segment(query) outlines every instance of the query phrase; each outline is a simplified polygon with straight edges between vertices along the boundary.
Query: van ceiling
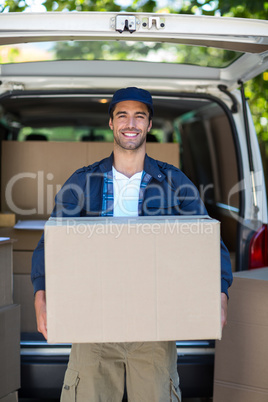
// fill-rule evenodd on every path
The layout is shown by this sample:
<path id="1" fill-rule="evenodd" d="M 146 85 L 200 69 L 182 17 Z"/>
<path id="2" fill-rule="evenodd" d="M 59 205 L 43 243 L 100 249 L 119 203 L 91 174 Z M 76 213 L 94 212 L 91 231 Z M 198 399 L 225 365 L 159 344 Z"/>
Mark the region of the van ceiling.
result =
<path id="1" fill-rule="evenodd" d="M 2 114 L 12 116 L 12 118 L 23 126 L 30 126 L 35 127 L 52 125 L 73 124 L 89 124 L 98 127 L 108 126 L 108 103 L 111 99 L 106 97 L 106 103 L 101 103 L 103 96 L 99 95 L 95 96 L 84 94 L 48 94 L 44 95 L 32 94 L 19 94 L 4 95 L 0 101 L 2 109 Z M 206 99 L 166 98 L 162 98 L 154 97 L 154 127 L 161 125 L 161 121 L 166 120 L 173 120 L 183 114 L 192 110 L 196 110 L 205 104 L 211 103 Z"/>

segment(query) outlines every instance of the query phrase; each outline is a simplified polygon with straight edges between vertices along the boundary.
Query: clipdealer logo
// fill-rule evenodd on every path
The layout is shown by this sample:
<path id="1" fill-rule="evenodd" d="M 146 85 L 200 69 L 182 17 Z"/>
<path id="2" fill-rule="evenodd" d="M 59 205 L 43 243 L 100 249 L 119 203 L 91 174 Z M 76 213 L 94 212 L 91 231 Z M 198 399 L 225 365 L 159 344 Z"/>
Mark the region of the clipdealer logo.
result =
<path id="1" fill-rule="evenodd" d="M 56 212 L 58 216 L 78 216 L 83 208 L 87 211 L 91 211 L 90 199 L 91 192 L 91 185 L 95 186 L 94 179 L 103 179 L 103 174 L 99 173 L 89 174 L 85 181 L 85 188 L 73 182 L 67 183 L 63 186 L 53 183 L 54 175 L 43 171 L 38 171 L 37 173 L 29 172 L 25 172 L 17 174 L 10 178 L 6 186 L 5 193 L 6 204 L 10 210 L 19 215 L 29 216 L 30 215 L 41 215 L 45 214 L 49 215 L 52 211 L 54 206 L 54 198 L 57 193 L 57 208 Z M 143 205 L 143 209 L 146 215 L 161 215 L 165 209 L 165 204 L 172 205 L 177 214 L 185 214 L 183 209 L 180 208 L 181 198 L 189 204 L 198 197 L 198 190 L 191 182 L 183 185 L 174 190 L 169 185 L 166 192 L 159 184 L 151 184 L 149 189 L 153 189 L 155 194 L 144 201 Z M 201 198 L 205 196 L 206 191 L 209 191 L 212 185 L 200 186 L 200 192 Z M 120 193 L 124 200 L 129 200 L 129 196 L 125 196 L 124 189 L 120 189 Z M 154 202 L 158 207 L 151 209 L 149 205 Z M 196 210 L 187 210 L 187 214 L 195 214 Z M 71 195 L 72 201 L 68 206 L 68 201 Z M 125 215 L 131 215 L 127 209 Z M 168 209 L 167 214 L 172 214 Z M 183 197 L 179 194 L 183 192 Z M 121 198 L 119 196 L 119 204 Z"/>
<path id="2" fill-rule="evenodd" d="M 40 215 L 45 214 L 50 214 L 53 208 L 55 195 L 61 188 L 60 184 L 55 185 L 49 183 L 54 179 L 54 175 L 51 173 L 46 174 L 42 171 L 38 171 L 37 173 L 25 172 L 14 175 L 8 182 L 6 186 L 5 193 L 5 197 L 6 203 L 9 209 L 17 214 L 26 216 L 39 214 Z M 25 184 L 21 182 L 29 179 L 34 181 L 33 185 L 36 190 L 34 195 L 36 201 L 31 203 L 37 206 L 34 208 L 27 209 L 19 206 L 15 203 L 13 195 L 14 191 L 16 185 Z"/>
<path id="3" fill-rule="evenodd" d="M 61 184 L 55 184 L 54 173 L 46 173 L 42 171 L 36 172 L 27 172 L 19 173 L 10 178 L 6 185 L 5 192 L 5 199 L 7 208 L 18 215 L 27 216 L 50 215 L 53 209 L 55 196 L 58 192 L 58 208 L 55 212 L 57 216 L 67 217 L 78 216 L 83 208 L 87 211 L 91 210 L 90 203 L 91 185 L 91 181 L 99 177 L 104 177 L 99 173 L 95 173 L 88 176 L 85 189 L 74 183 L 68 184 L 63 187 Z M 256 221 L 263 221 L 267 214 L 264 201 L 265 189 L 263 171 L 257 171 L 254 175 L 256 185 L 254 194 L 253 193 L 252 184 L 249 178 L 244 179 L 234 185 L 229 191 L 227 197 L 227 204 L 221 204 L 231 217 L 242 225 L 254 230 Z M 171 191 L 164 192 L 162 187 L 154 185 L 156 195 L 144 201 L 143 208 L 145 215 L 159 215 L 163 214 L 166 199 L 169 205 L 173 205 L 177 215 L 186 215 L 184 209 L 180 207 L 181 189 L 184 193 L 182 202 L 186 201 L 191 207 L 192 202 L 198 195 L 198 189 L 191 183 Z M 246 212 L 247 218 L 241 217 L 239 208 L 232 206 L 234 198 L 239 198 L 243 192 L 251 193 L 251 201 L 249 196 L 246 199 Z M 200 184 L 199 193 L 202 200 L 210 199 L 210 194 L 213 190 L 214 184 L 208 184 L 205 186 Z M 65 201 L 69 196 L 69 192 L 74 195 L 76 202 L 71 208 L 65 205 Z M 252 208 L 255 195 L 257 202 L 262 208 Z M 187 215 L 193 215 L 197 212 L 193 210 L 187 210 Z M 158 207 L 151 209 L 150 204 L 158 205 Z M 172 215 L 168 209 L 166 215 Z M 216 205 L 221 205 L 214 200 Z M 30 188 L 31 194 L 27 194 Z M 146 226 L 142 229 L 146 232 Z M 205 208 L 203 213 L 206 214 Z"/>

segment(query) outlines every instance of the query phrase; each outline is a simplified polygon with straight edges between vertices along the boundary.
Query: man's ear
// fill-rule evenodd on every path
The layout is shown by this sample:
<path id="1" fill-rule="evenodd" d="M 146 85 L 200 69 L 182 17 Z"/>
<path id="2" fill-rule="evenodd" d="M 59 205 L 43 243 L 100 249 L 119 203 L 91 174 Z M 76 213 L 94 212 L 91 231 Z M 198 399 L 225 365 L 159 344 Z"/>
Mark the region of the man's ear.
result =
<path id="1" fill-rule="evenodd" d="M 151 130 L 152 126 L 152 118 L 149 123 L 149 125 L 147 130 L 148 134 L 150 130 Z"/>
<path id="2" fill-rule="evenodd" d="M 113 121 L 110 117 L 109 122 L 109 126 L 112 131 L 113 129 Z"/>

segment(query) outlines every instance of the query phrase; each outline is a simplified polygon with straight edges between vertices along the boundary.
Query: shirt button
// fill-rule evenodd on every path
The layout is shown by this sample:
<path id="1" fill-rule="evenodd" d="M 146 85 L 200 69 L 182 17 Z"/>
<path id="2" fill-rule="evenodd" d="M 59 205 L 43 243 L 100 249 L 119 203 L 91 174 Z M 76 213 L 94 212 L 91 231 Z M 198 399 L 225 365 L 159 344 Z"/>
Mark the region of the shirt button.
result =
<path id="1" fill-rule="evenodd" d="M 162 177 L 160 173 L 158 176 L 158 178 L 161 178 Z"/>

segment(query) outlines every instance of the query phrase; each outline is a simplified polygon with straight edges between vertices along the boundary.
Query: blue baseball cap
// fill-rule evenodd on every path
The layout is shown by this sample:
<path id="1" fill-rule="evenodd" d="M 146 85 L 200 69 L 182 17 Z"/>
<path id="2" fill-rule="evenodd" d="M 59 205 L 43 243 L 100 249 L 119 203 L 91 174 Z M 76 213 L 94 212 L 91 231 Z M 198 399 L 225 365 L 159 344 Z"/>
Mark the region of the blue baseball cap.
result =
<path id="1" fill-rule="evenodd" d="M 152 117 L 154 112 L 153 107 L 152 97 L 150 93 L 146 90 L 134 87 L 127 87 L 129 88 L 124 88 L 117 90 L 114 94 L 111 102 L 109 106 L 109 115 L 110 113 L 112 108 L 118 103 L 124 101 L 136 101 L 141 102 L 145 104 L 149 107 Z"/>

